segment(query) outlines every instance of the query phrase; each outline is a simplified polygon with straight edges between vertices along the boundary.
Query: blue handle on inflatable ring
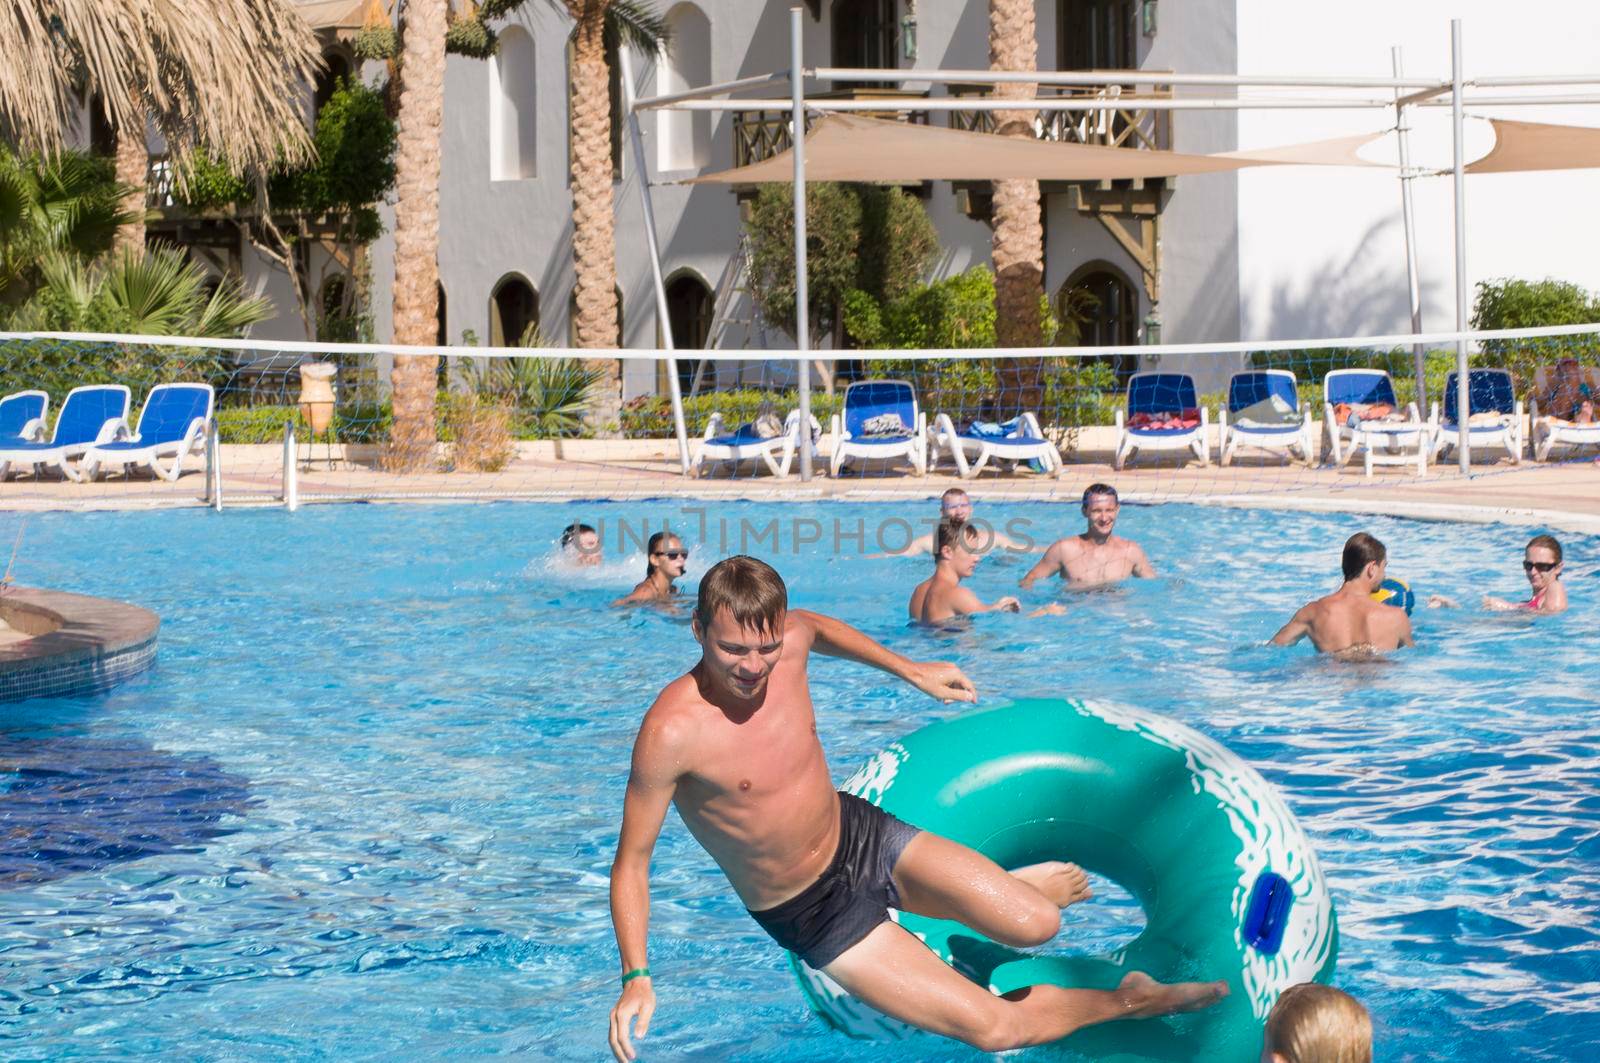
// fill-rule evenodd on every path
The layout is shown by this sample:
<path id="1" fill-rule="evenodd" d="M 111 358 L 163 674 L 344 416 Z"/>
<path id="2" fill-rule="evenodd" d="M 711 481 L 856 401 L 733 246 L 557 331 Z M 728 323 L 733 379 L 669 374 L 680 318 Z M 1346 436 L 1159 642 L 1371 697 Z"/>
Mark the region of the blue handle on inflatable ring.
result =
<path id="1" fill-rule="evenodd" d="M 1275 954 L 1281 946 L 1294 898 L 1292 887 L 1285 878 L 1272 871 L 1264 871 L 1258 878 L 1252 890 L 1248 904 L 1243 929 L 1246 943 L 1267 955 Z"/>

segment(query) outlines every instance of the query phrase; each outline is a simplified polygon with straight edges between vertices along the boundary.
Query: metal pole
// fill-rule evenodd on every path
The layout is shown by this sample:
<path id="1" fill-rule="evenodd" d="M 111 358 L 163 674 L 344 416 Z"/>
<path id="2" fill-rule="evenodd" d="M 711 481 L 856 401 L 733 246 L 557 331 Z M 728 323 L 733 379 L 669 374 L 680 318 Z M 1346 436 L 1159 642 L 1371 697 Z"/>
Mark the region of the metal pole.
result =
<path id="1" fill-rule="evenodd" d="M 1454 223 L 1456 304 L 1456 331 L 1461 332 L 1467 328 L 1466 234 L 1464 188 L 1464 129 L 1461 19 L 1452 19 L 1451 24 Z M 1457 407 L 1459 468 L 1464 473 L 1470 473 L 1471 463 L 1469 432 L 1469 397 L 1467 340 L 1457 339 Z"/>
<path id="2" fill-rule="evenodd" d="M 649 255 L 662 348 L 669 352 L 675 350 L 649 183 L 649 172 L 635 103 L 636 95 L 628 47 L 620 47 L 618 51 L 620 66 L 620 75 L 632 154 L 635 161 L 636 175 L 644 216 L 644 230 Z M 666 359 L 668 383 L 680 458 L 680 472 L 687 476 L 691 467 L 680 385 L 676 360 L 669 355 Z"/>
<path id="3" fill-rule="evenodd" d="M 222 478 L 220 462 L 220 435 L 217 421 L 213 419 L 207 424 L 207 455 L 208 501 L 213 509 L 218 512 L 222 512 Z"/>
<path id="4" fill-rule="evenodd" d="M 1401 180 L 1404 237 L 1412 333 L 1420 334 L 1423 328 L 1416 246 L 1413 191 L 1409 144 L 1408 107 L 1399 101 L 1400 94 L 1397 89 L 1396 123 Z M 1427 409 L 1426 375 L 1426 360 L 1423 345 L 1417 342 L 1413 345 L 1416 398 L 1420 412 Z M 1396 45 L 1391 50 L 1394 77 L 1398 80 L 1403 76 L 1402 49 Z"/>
<path id="5" fill-rule="evenodd" d="M 287 511 L 292 512 L 298 508 L 296 439 L 293 420 L 285 420 L 283 454 L 283 496 L 284 506 Z"/>
<path id="6" fill-rule="evenodd" d="M 796 343 L 798 379 L 800 450 L 800 477 L 802 481 L 812 480 L 812 468 L 809 338 L 807 239 L 805 193 L 805 125 L 802 9 L 797 6 L 790 9 L 791 59 L 790 63 L 793 176 Z"/>

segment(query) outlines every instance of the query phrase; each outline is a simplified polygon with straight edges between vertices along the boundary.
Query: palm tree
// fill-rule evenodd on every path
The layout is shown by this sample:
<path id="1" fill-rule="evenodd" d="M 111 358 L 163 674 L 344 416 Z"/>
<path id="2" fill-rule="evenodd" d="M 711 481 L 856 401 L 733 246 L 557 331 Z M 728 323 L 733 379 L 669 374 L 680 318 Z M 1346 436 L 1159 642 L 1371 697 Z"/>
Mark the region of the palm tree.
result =
<path id="1" fill-rule="evenodd" d="M 440 144 L 448 14 L 448 0 L 407 0 L 404 8 L 397 129 L 393 334 L 396 344 L 432 345 L 437 331 Z M 386 465 L 395 471 L 408 471 L 430 465 L 436 434 L 435 411 L 437 356 L 396 356 L 391 374 L 393 422 Z"/>
<path id="2" fill-rule="evenodd" d="M 626 45 L 648 53 L 660 52 L 669 39 L 665 21 L 646 0 L 563 0 L 575 27 L 572 45 L 570 114 L 572 145 L 570 169 L 572 193 L 576 320 L 573 327 L 579 348 L 619 347 L 621 340 L 617 326 L 611 111 L 611 70 L 607 55 Z M 621 361 L 610 362 L 594 415 L 602 427 L 621 418 Z"/>
<path id="3" fill-rule="evenodd" d="M 996 275 L 997 342 L 1001 346 L 1039 346 L 1043 343 L 1041 312 L 1043 293 L 1043 229 L 1037 180 L 1001 180 L 993 182 L 992 213 L 992 257 Z M 1034 0 L 989 0 L 990 69 L 1016 71 L 1037 69 L 1037 46 Z M 1009 359 L 1000 375 L 1006 398 L 1026 407 L 1036 399 L 1037 371 Z M 996 131 L 1002 135 L 1032 138 L 1036 111 L 996 111 Z M 996 97 L 1024 99 L 1036 96 L 1037 84 L 996 84 Z"/>
<path id="4" fill-rule="evenodd" d="M 52 254 L 68 254 L 84 260 L 94 259 L 109 249 L 119 226 L 129 219 L 121 204 L 128 190 L 114 181 L 106 161 L 77 151 L 24 158 L 0 147 L 0 308 L 24 302 L 40 286 L 42 262 Z"/>
<path id="5" fill-rule="evenodd" d="M 154 125 L 178 160 L 202 145 L 240 172 L 263 172 L 281 162 L 298 163 L 310 157 L 310 141 L 301 108 L 302 90 L 322 63 L 316 36 L 287 0 L 210 0 L 204 5 L 172 3 L 168 0 L 15 0 L 0 9 L 0 129 L 22 148 L 48 154 L 60 150 L 85 98 L 95 102 L 118 137 L 119 172 L 128 186 L 142 185 L 146 123 Z M 130 202 L 140 215 L 125 242 L 142 246 L 142 202 Z"/>

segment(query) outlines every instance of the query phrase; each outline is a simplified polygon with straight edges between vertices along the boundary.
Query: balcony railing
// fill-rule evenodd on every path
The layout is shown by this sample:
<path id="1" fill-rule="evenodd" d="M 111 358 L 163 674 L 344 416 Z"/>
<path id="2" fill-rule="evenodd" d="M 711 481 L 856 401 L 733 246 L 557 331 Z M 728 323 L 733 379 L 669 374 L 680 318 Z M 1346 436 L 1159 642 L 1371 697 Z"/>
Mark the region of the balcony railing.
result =
<path id="1" fill-rule="evenodd" d="M 1040 140 L 1150 150 L 1168 150 L 1171 145 L 1171 111 L 1141 107 L 1138 99 L 1122 99 L 1136 91 L 1134 86 L 1113 85 L 1086 87 L 1040 86 L 1038 97 L 1065 97 L 1104 101 L 1104 105 L 1085 110 L 1039 111 L 1034 120 L 1035 136 Z M 981 132 L 994 132 L 995 112 L 991 111 L 947 111 L 950 128 Z M 952 96 L 991 96 L 992 85 L 951 85 Z M 1168 98 L 1174 94 L 1170 85 L 1142 86 L 1142 96 Z"/>
<path id="2" fill-rule="evenodd" d="M 736 112 L 734 118 L 734 164 L 742 166 L 765 160 L 789 149 L 792 145 L 791 123 L 792 115 L 788 110 L 775 111 Z M 927 93 L 874 87 L 832 91 L 807 95 L 808 100 L 831 99 L 870 100 L 880 99 L 901 101 L 907 99 L 926 98 Z M 883 110 L 851 112 L 868 117 L 928 124 L 928 111 Z M 807 112 L 807 130 L 814 124 L 815 112 Z"/>
<path id="3" fill-rule="evenodd" d="M 160 209 L 172 207 L 175 203 L 175 183 L 176 177 L 172 161 L 168 154 L 149 154 L 147 165 L 146 180 L 146 209 Z"/>

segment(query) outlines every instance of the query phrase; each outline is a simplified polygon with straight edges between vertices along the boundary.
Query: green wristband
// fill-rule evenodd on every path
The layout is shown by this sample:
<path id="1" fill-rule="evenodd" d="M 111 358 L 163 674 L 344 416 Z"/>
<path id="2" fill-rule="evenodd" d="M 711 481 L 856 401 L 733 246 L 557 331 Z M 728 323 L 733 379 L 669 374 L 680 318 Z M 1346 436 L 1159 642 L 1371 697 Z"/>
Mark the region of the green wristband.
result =
<path id="1" fill-rule="evenodd" d="M 642 967 L 625 972 L 621 977 L 621 982 L 624 986 L 631 981 L 638 978 L 646 978 L 651 977 L 649 967 Z"/>

